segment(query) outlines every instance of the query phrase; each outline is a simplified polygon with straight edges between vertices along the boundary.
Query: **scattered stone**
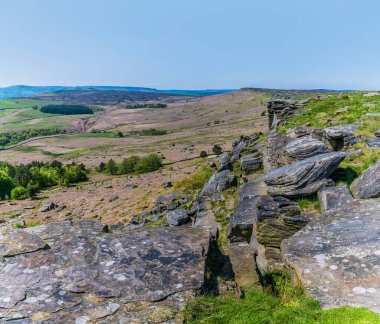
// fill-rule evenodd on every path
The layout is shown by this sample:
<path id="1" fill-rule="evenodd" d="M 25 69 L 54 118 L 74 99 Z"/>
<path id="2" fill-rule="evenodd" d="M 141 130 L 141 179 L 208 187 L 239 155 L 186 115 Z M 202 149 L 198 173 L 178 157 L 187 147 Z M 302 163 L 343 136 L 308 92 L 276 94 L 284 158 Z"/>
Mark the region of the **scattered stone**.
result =
<path id="1" fill-rule="evenodd" d="M 190 219 L 185 209 L 175 209 L 177 210 L 172 210 L 168 212 L 166 217 L 167 217 L 168 224 L 171 226 L 178 226 L 183 225 L 189 222 Z"/>
<path id="2" fill-rule="evenodd" d="M 348 111 L 350 107 L 351 106 L 346 106 L 344 107 L 339 109 L 334 113 L 336 114 L 340 114 Z"/>
<path id="3" fill-rule="evenodd" d="M 324 213 L 320 218 L 313 221 L 290 238 L 282 242 L 281 249 L 285 263 L 292 268 L 308 294 L 319 301 L 323 307 L 328 308 L 348 305 L 356 307 L 366 307 L 380 314 L 380 266 L 380 242 L 379 238 L 380 226 L 380 202 L 373 200 L 356 200 L 351 203 Z"/>
<path id="4" fill-rule="evenodd" d="M 29 205 L 28 206 L 24 206 L 24 209 L 27 210 L 31 210 L 37 208 L 35 206 Z"/>
<path id="5" fill-rule="evenodd" d="M 119 199 L 120 198 L 116 195 L 114 195 L 108 199 L 108 202 L 113 202 Z"/>
<path id="6" fill-rule="evenodd" d="M 322 211 L 327 211 L 331 209 L 339 208 L 345 205 L 350 203 L 353 199 L 353 198 L 346 184 L 342 186 L 330 187 L 321 189 L 318 193 L 318 197 Z"/>
<path id="7" fill-rule="evenodd" d="M 264 180 L 268 187 L 268 193 L 273 196 L 279 196 L 292 197 L 312 195 L 324 187 L 330 186 L 333 184 L 331 180 L 327 179 L 338 166 L 345 157 L 345 153 L 333 152 L 318 155 L 271 171 L 265 175 Z"/>
<path id="8" fill-rule="evenodd" d="M 380 92 L 370 92 L 362 95 L 364 96 L 362 97 L 368 97 L 379 96 L 380 94 Z"/>
<path id="9" fill-rule="evenodd" d="M 126 184 L 126 189 L 134 189 L 138 188 L 138 185 L 136 184 L 128 184 L 127 186 Z"/>
<path id="10" fill-rule="evenodd" d="M 49 203 L 41 208 L 40 211 L 41 212 L 47 212 L 52 210 L 56 208 L 57 206 L 56 204 L 51 202 L 52 203 Z"/>
<path id="11" fill-rule="evenodd" d="M 352 186 L 352 192 L 354 197 L 363 199 L 380 197 L 380 161 L 379 161 L 367 169 L 362 174 L 359 178 L 355 180 Z"/>
<path id="12" fill-rule="evenodd" d="M 172 182 L 170 181 L 166 181 L 162 183 L 162 187 L 166 189 L 169 188 L 173 187 L 172 186 Z"/>
<path id="13" fill-rule="evenodd" d="M 376 107 L 376 105 L 375 104 L 367 103 L 362 105 L 364 107 Z"/>
<path id="14" fill-rule="evenodd" d="M 114 187 L 110 184 L 104 186 L 105 189 L 110 189 Z"/>
<path id="15" fill-rule="evenodd" d="M 207 196 L 212 196 L 218 193 L 220 193 L 231 187 L 235 186 L 237 183 L 237 179 L 235 175 L 231 174 L 231 170 L 224 170 L 214 174 L 205 185 L 200 194 L 200 197 Z"/>

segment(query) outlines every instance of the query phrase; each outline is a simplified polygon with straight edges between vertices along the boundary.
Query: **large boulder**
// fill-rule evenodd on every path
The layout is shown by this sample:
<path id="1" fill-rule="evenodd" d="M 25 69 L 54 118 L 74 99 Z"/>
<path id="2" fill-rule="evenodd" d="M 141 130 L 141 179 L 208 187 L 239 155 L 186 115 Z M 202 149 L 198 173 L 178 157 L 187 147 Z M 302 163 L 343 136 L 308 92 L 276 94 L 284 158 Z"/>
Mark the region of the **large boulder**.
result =
<path id="1" fill-rule="evenodd" d="M 142 316 L 138 322 L 147 323 L 153 310 L 165 305 L 171 312 L 176 312 L 174 305 L 180 304 L 184 293 L 189 292 L 190 296 L 204 284 L 205 257 L 209 243 L 209 231 L 203 228 L 175 227 L 145 228 L 121 231 L 111 233 L 104 231 L 104 225 L 90 221 L 71 222 L 67 221 L 11 232 L 4 230 L 0 232 L 0 250 L 4 257 L 0 256 L 0 320 L 5 321 L 31 323 L 42 318 L 44 323 L 84 323 L 88 322 L 107 323 L 129 323 L 136 322 L 136 316 Z M 130 308 L 138 301 L 144 301 L 144 313 L 139 315 Z M 1 247 L 8 246 L 8 242 L 13 242 L 18 248 Z M 171 303 L 162 301 L 170 298 L 174 296 Z M 164 321 L 171 322 L 173 315 Z M 124 308 L 125 303 L 130 306 Z"/>
<path id="2" fill-rule="evenodd" d="M 222 192 L 229 188 L 234 186 L 237 184 L 237 180 L 236 176 L 232 174 L 230 170 L 224 170 L 213 174 L 212 176 L 203 188 L 199 196 L 201 198 L 202 198 L 206 196 L 217 196 L 217 194 Z"/>
<path id="3" fill-rule="evenodd" d="M 380 313 L 380 242 L 379 238 L 380 228 L 380 202 L 375 200 L 356 200 L 337 209 L 333 209 L 324 213 L 320 218 L 313 221 L 304 228 L 288 239 L 283 241 L 281 247 L 283 258 L 287 265 L 294 269 L 296 276 L 300 281 L 308 294 L 320 301 L 323 307 L 329 308 L 347 305 L 365 307 Z"/>
<path id="4" fill-rule="evenodd" d="M 284 154 L 288 159 L 289 161 L 293 161 L 302 160 L 321 154 L 329 152 L 327 145 L 321 141 L 308 136 L 302 137 L 292 141 L 287 144 L 284 149 Z"/>
<path id="5" fill-rule="evenodd" d="M 294 197 L 311 195 L 317 192 L 322 188 L 332 185 L 332 181 L 328 178 L 331 174 L 345 157 L 345 153 L 335 152 L 318 155 L 301 161 L 272 170 L 265 175 L 264 180 L 268 187 L 268 192 L 270 195 L 277 196 Z"/>
<path id="6" fill-rule="evenodd" d="M 358 129 L 358 125 L 348 125 L 344 126 L 336 126 L 330 127 L 323 129 L 316 130 L 312 132 L 312 136 L 318 139 L 323 141 L 331 147 L 334 151 L 338 151 L 347 146 L 355 144 L 358 142 L 358 138 L 355 135 L 355 131 Z"/>
<path id="7" fill-rule="evenodd" d="M 339 208 L 351 202 L 353 198 L 346 184 L 342 186 L 322 188 L 318 193 L 318 197 L 322 211 L 326 211 L 332 209 Z"/>
<path id="8" fill-rule="evenodd" d="M 352 188 L 352 192 L 355 198 L 363 198 L 361 199 L 369 198 L 373 198 L 380 197 L 380 161 L 379 161 L 363 172 L 361 176 L 356 180 L 354 182 Z"/>
<path id="9" fill-rule="evenodd" d="M 181 208 L 182 209 L 177 209 L 169 211 L 166 216 L 168 224 L 171 226 L 178 226 L 183 225 L 189 222 L 190 219 L 185 209 Z"/>

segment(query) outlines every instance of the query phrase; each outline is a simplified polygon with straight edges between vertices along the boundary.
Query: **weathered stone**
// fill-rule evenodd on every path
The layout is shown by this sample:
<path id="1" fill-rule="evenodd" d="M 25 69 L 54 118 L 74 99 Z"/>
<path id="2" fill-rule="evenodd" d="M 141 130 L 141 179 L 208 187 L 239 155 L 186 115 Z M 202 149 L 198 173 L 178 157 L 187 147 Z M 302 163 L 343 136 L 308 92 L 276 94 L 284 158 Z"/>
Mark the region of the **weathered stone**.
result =
<path id="1" fill-rule="evenodd" d="M 262 179 L 261 176 L 260 178 L 256 180 L 245 184 L 239 189 L 239 193 L 238 198 L 240 200 L 246 197 L 251 197 L 262 196 L 267 195 L 267 187 L 265 183 Z"/>
<path id="2" fill-rule="evenodd" d="M 47 212 L 52 210 L 57 207 L 56 204 L 55 204 L 51 202 L 52 203 L 49 203 L 41 208 L 40 211 L 41 212 Z"/>
<path id="3" fill-rule="evenodd" d="M 47 247 L 47 243 L 38 236 L 28 232 L 13 230 L 7 233 L 4 229 L 4 233 L 0 233 L 0 256 L 9 257 L 21 254 L 33 252 Z"/>
<path id="4" fill-rule="evenodd" d="M 325 212 L 320 218 L 314 220 L 292 237 L 283 241 L 281 247 L 284 260 L 295 272 L 308 294 L 320 301 L 323 307 L 329 308 L 347 305 L 365 307 L 380 313 L 380 242 L 379 238 L 380 226 L 380 202 L 373 200 L 356 200 L 351 203 L 336 209 Z"/>
<path id="5" fill-rule="evenodd" d="M 108 202 L 113 202 L 119 199 L 120 198 L 116 195 L 114 195 L 108 199 Z"/>
<path id="6" fill-rule="evenodd" d="M 166 217 L 167 217 L 168 224 L 171 226 L 178 226 L 183 225 L 189 222 L 190 219 L 185 209 L 175 209 L 177 210 L 172 210 L 168 212 Z"/>
<path id="7" fill-rule="evenodd" d="M 247 175 L 252 173 L 262 168 L 262 158 L 258 156 L 255 154 L 251 154 L 249 155 L 243 156 L 241 159 L 241 163 L 242 169 Z"/>
<path id="8" fill-rule="evenodd" d="M 225 246 L 224 249 L 225 253 L 229 256 L 230 261 L 234 275 L 234 279 L 239 287 L 251 287 L 255 285 L 259 287 L 260 279 L 256 269 L 255 259 L 254 259 L 256 252 L 251 245 L 244 242 L 238 242 L 236 243 L 231 243 Z"/>
<path id="9" fill-rule="evenodd" d="M 364 96 L 362 97 L 368 97 L 379 96 L 380 94 L 380 92 L 370 92 L 362 95 Z"/>
<path id="10" fill-rule="evenodd" d="M 346 106 L 344 107 L 339 109 L 335 111 L 335 114 L 340 114 L 348 111 L 350 107 L 351 106 Z"/>
<path id="11" fill-rule="evenodd" d="M 262 149 L 263 167 L 265 172 L 268 172 L 272 170 L 282 166 L 285 164 L 283 160 L 283 154 L 285 146 L 290 142 L 290 137 L 281 136 L 276 134 L 272 134 L 267 136 Z"/>
<path id="12" fill-rule="evenodd" d="M 166 181 L 162 183 L 162 187 L 164 188 L 168 188 L 172 187 L 172 182 L 170 181 Z"/>
<path id="13" fill-rule="evenodd" d="M 310 131 L 304 126 L 298 126 L 290 128 L 287 132 L 287 136 L 294 139 L 297 138 L 299 138 L 305 136 L 310 135 Z"/>
<path id="14" fill-rule="evenodd" d="M 256 203 L 256 199 L 252 197 L 246 197 L 238 201 L 238 202 L 233 215 L 231 218 L 227 233 L 227 236 L 230 242 L 249 242 L 252 235 L 253 225 L 255 221 L 256 209 L 257 211 Z"/>
<path id="15" fill-rule="evenodd" d="M 264 180 L 268 187 L 268 193 L 274 196 L 278 195 L 288 197 L 293 197 L 311 195 L 315 193 L 324 187 L 333 185 L 331 181 L 327 179 L 345 157 L 344 153 L 333 152 L 318 155 L 271 171 L 265 175 Z"/>
<path id="16" fill-rule="evenodd" d="M 48 319 L 54 319 L 53 323 L 73 323 L 77 321 L 95 320 L 123 313 L 120 305 L 131 302 L 142 301 L 157 301 L 182 291 L 199 289 L 204 281 L 204 262 L 209 242 L 209 231 L 203 228 L 179 227 L 144 228 L 108 233 L 104 232 L 104 225 L 89 221 L 55 223 L 12 232 L 1 236 L 1 240 L 6 243 L 5 248 L 1 245 L 1 255 L 5 256 L 0 263 L 0 318 L 6 320 L 17 318 L 23 318 L 25 322 L 38 314 L 43 314 Z M 12 252 L 8 245 L 13 241 L 17 249 Z M 46 244 L 51 248 L 45 249 Z"/>
<path id="17" fill-rule="evenodd" d="M 380 138 L 378 137 L 374 138 L 371 138 L 366 140 L 367 145 L 371 148 L 380 148 Z"/>
<path id="18" fill-rule="evenodd" d="M 355 180 L 352 186 L 352 192 L 354 197 L 363 199 L 380 197 L 380 161 L 379 161 L 367 169 L 362 174 L 359 178 Z"/>
<path id="19" fill-rule="evenodd" d="M 236 176 L 232 175 L 230 170 L 224 170 L 213 174 L 213 175 L 206 184 L 202 190 L 200 194 L 200 197 L 208 196 L 212 196 L 216 193 L 218 193 L 222 192 L 231 187 L 236 185 L 237 181 Z"/>
<path id="20" fill-rule="evenodd" d="M 327 145 L 321 141 L 320 141 L 308 136 L 302 137 L 292 141 L 287 144 L 284 149 L 284 154 L 288 159 L 288 163 L 299 160 L 303 160 L 317 155 L 329 152 Z"/>
<path id="21" fill-rule="evenodd" d="M 376 137 L 380 138 L 380 129 L 374 132 L 374 133 Z"/>
<path id="22" fill-rule="evenodd" d="M 232 165 L 230 160 L 230 154 L 227 152 L 223 152 L 219 157 L 219 171 L 228 170 L 232 170 Z"/>
<path id="23" fill-rule="evenodd" d="M 268 115 L 269 127 L 272 129 L 276 127 L 278 125 L 282 125 L 285 123 L 286 119 L 294 115 L 296 110 L 303 105 L 298 105 L 294 102 L 287 100 L 273 100 L 268 103 Z"/>
<path id="24" fill-rule="evenodd" d="M 348 125 L 344 126 L 336 126 L 314 131 L 312 133 L 313 137 L 317 138 L 317 139 L 321 140 L 330 146 L 334 151 L 338 151 L 347 146 L 355 144 L 359 141 L 358 140 L 354 133 L 358 127 L 357 125 Z"/>
<path id="25" fill-rule="evenodd" d="M 321 189 L 318 193 L 319 200 L 322 211 L 327 211 L 327 210 L 339 208 L 351 202 L 353 198 L 347 186 L 343 185 L 344 186 L 330 187 Z"/>

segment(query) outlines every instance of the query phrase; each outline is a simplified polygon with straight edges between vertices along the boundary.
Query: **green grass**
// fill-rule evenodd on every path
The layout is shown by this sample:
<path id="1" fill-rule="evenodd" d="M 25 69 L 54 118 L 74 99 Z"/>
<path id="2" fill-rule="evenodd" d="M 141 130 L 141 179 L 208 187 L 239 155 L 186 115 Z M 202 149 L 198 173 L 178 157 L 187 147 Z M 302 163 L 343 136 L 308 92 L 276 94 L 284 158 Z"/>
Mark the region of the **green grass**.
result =
<path id="1" fill-rule="evenodd" d="M 15 109 L 22 108 L 22 106 L 21 106 L 15 102 L 11 100 L 0 100 L 0 109 Z"/>
<path id="2" fill-rule="evenodd" d="M 356 92 L 354 93 L 338 94 L 329 98 L 321 99 L 312 99 L 307 106 L 302 108 L 303 113 L 299 115 L 289 118 L 284 126 L 278 128 L 279 133 L 284 134 L 286 130 L 292 127 L 302 125 L 308 125 L 314 129 L 322 128 L 331 126 L 330 121 L 334 121 L 334 125 L 345 125 L 360 122 L 361 124 L 356 134 L 368 137 L 373 137 L 373 131 L 379 128 L 380 117 L 369 117 L 365 114 L 372 113 L 380 113 L 380 96 L 368 97 L 363 97 L 364 92 Z M 349 106 L 347 111 L 337 114 L 338 109 Z M 362 106 L 365 104 L 370 104 L 375 105 L 372 107 Z"/>
<path id="3" fill-rule="evenodd" d="M 374 323 L 380 323 L 380 316 L 364 308 L 357 308 L 345 307 L 329 310 L 321 310 L 319 303 L 316 301 L 306 297 L 299 298 L 288 304 L 284 303 L 277 297 L 262 291 L 251 289 L 245 293 L 244 299 L 238 299 L 232 296 L 217 298 L 205 296 L 198 297 L 193 301 L 189 303 L 184 313 L 185 319 L 185 323 L 210 323 L 220 324 L 224 323 L 245 324 L 249 323 L 292 324 L 312 324 L 321 323 L 325 324 Z"/>
<path id="4" fill-rule="evenodd" d="M 302 197 L 296 200 L 299 205 L 301 209 L 301 213 L 309 214 L 317 216 L 320 214 L 320 203 L 318 198 L 315 194 L 314 196 L 306 197 Z"/>
<path id="5" fill-rule="evenodd" d="M 179 190 L 181 190 L 187 193 L 190 192 L 202 189 L 203 187 L 210 178 L 212 175 L 214 170 L 210 167 L 207 165 L 203 165 L 199 167 L 198 167 L 196 171 L 190 176 L 178 181 L 174 184 L 174 189 L 178 191 Z"/>

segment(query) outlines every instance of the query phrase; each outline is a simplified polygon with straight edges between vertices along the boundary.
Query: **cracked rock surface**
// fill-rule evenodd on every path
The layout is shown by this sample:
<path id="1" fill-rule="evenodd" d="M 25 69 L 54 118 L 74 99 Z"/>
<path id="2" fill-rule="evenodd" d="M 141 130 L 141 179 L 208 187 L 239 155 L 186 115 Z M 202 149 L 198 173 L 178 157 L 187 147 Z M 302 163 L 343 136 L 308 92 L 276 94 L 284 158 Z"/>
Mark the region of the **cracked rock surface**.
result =
<path id="1" fill-rule="evenodd" d="M 320 219 L 315 220 L 291 237 L 283 241 L 281 247 L 284 260 L 289 266 L 293 268 L 308 293 L 313 297 L 319 300 L 324 307 L 328 308 L 346 305 L 365 307 L 380 313 L 380 242 L 379 238 L 380 228 L 380 202 L 376 200 L 356 200 L 340 208 L 325 212 Z"/>
<path id="2" fill-rule="evenodd" d="M 68 221 L 8 232 L 4 227 L 0 233 L 0 320 L 21 319 L 23 324 L 37 318 L 40 323 L 83 323 L 106 318 L 111 315 L 128 323 L 133 319 L 129 304 L 139 302 L 155 304 L 152 310 L 165 302 L 173 314 L 181 303 L 175 302 L 175 307 L 170 308 L 171 303 L 166 299 L 170 296 L 181 299 L 180 295 L 201 287 L 204 279 L 204 261 L 209 242 L 209 232 L 203 228 L 172 228 L 168 227 L 144 228 L 108 233 L 102 224 L 85 220 L 73 222 Z M 134 318 L 137 322 L 146 323 L 148 318 Z M 149 311 L 143 316 L 150 316 Z"/>

